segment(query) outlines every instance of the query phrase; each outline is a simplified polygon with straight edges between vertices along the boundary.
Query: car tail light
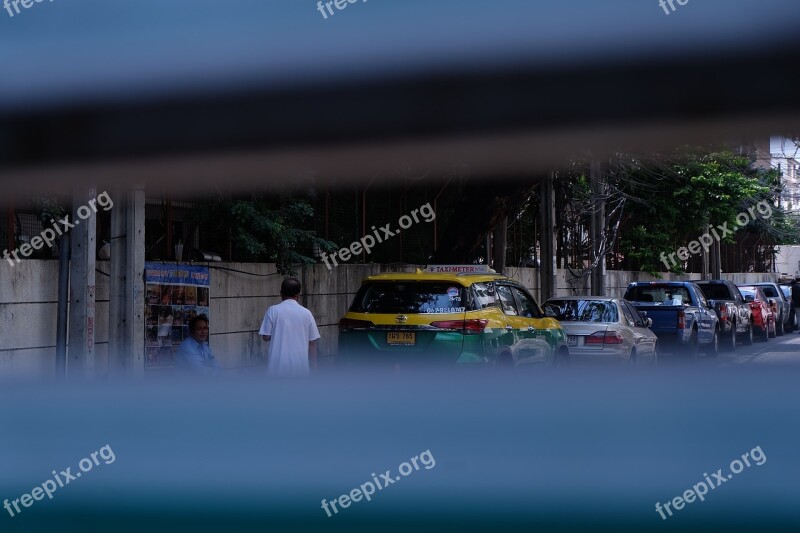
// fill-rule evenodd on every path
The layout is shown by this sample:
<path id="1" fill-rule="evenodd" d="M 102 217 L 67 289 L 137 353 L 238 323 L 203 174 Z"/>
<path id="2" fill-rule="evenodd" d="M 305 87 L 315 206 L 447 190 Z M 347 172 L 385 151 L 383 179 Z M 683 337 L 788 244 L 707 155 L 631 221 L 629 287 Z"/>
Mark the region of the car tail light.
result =
<path id="1" fill-rule="evenodd" d="M 773 300 L 771 301 L 770 302 L 770 308 L 772 309 L 773 313 L 777 314 L 778 310 L 777 302 Z"/>
<path id="2" fill-rule="evenodd" d="M 678 323 L 677 328 L 680 329 L 685 329 L 686 325 L 685 318 L 685 313 L 683 310 L 679 310 L 681 311 L 678 311 Z"/>
<path id="3" fill-rule="evenodd" d="M 348 331 L 356 329 L 366 329 L 374 327 L 373 323 L 369 321 L 343 318 L 339 321 L 339 331 Z"/>
<path id="4" fill-rule="evenodd" d="M 468 320 L 462 320 L 442 321 L 432 322 L 431 326 L 442 329 L 459 330 L 466 334 L 479 334 L 484 332 L 485 328 L 489 321 L 486 319 L 470 319 Z"/>
<path id="5" fill-rule="evenodd" d="M 719 308 L 720 315 L 720 319 L 723 321 L 727 321 L 728 316 L 726 307 L 724 305 L 720 305 Z"/>
<path id="6" fill-rule="evenodd" d="M 615 344 L 622 344 L 624 339 L 616 332 L 606 332 L 598 331 L 586 337 L 584 341 L 584 345 L 592 345 Z"/>

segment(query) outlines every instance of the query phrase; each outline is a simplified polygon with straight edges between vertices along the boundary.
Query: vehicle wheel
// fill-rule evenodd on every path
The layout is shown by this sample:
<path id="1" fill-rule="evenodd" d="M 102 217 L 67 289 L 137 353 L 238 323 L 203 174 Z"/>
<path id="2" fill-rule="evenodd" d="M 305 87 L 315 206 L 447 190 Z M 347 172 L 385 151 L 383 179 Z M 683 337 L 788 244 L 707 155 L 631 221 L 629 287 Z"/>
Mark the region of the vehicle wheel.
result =
<path id="1" fill-rule="evenodd" d="M 559 349 L 554 361 L 556 367 L 568 367 L 570 363 L 569 358 L 569 353 L 567 347 L 563 347 Z"/>
<path id="2" fill-rule="evenodd" d="M 693 329 L 688 345 L 688 357 L 692 359 L 696 358 L 698 354 L 699 348 L 699 338 L 697 329 Z"/>
<path id="3" fill-rule="evenodd" d="M 776 326 L 776 336 L 783 336 L 785 332 L 784 329 L 784 321 L 783 316 L 782 314 L 780 318 L 779 316 L 778 324 Z"/>
<path id="4" fill-rule="evenodd" d="M 498 355 L 495 366 L 498 369 L 505 372 L 510 371 L 514 369 L 514 362 L 513 357 L 510 353 L 506 352 Z"/>
<path id="5" fill-rule="evenodd" d="M 737 325 L 734 321 L 732 324 L 731 335 L 727 342 L 727 347 L 729 351 L 734 352 L 736 351 L 737 337 L 736 333 Z"/>
<path id="6" fill-rule="evenodd" d="M 760 333 L 760 337 L 761 341 L 766 342 L 768 341 L 770 336 L 769 333 L 769 324 L 768 322 L 765 326 L 764 330 Z"/>
<path id="7" fill-rule="evenodd" d="M 707 357 L 717 357 L 719 353 L 719 330 L 715 329 L 713 338 L 707 349 L 705 353 Z"/>
<path id="8" fill-rule="evenodd" d="M 637 353 L 635 348 L 633 348 L 630 354 L 629 359 L 629 365 L 633 367 L 637 365 Z"/>
<path id="9" fill-rule="evenodd" d="M 753 345 L 753 326 L 751 321 L 748 325 L 748 329 L 744 337 L 744 345 L 749 346 Z"/>
<path id="10" fill-rule="evenodd" d="M 775 322 L 773 319 L 772 326 L 771 330 L 768 337 L 773 338 L 777 337 L 777 327 Z"/>
<path id="11" fill-rule="evenodd" d="M 566 346 L 563 346 L 559 352 L 558 363 L 561 366 L 569 366 L 569 351 Z"/>

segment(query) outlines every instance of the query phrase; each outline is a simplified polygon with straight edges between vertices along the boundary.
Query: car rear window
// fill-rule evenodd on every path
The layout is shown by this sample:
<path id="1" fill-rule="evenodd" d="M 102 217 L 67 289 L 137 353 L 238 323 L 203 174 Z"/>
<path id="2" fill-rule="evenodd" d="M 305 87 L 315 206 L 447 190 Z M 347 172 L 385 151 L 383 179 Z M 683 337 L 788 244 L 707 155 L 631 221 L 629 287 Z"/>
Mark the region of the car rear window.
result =
<path id="1" fill-rule="evenodd" d="M 723 284 L 698 284 L 706 298 L 709 299 L 724 300 L 733 298 L 728 287 Z"/>
<path id="2" fill-rule="evenodd" d="M 756 291 L 753 289 L 748 289 L 740 287 L 739 286 L 740 291 L 743 296 L 743 297 L 750 296 L 754 298 L 754 300 L 757 296 Z"/>
<path id="3" fill-rule="evenodd" d="M 367 313 L 383 313 L 424 314 L 464 312 L 468 295 L 465 287 L 449 282 L 433 282 L 404 281 L 400 282 L 377 282 L 364 284 L 357 294 L 350 308 L 350 312 Z"/>
<path id="4" fill-rule="evenodd" d="M 770 298 L 779 298 L 780 296 L 777 291 L 773 286 L 769 285 L 759 285 L 759 288 L 761 288 L 765 295 Z"/>
<path id="5" fill-rule="evenodd" d="M 623 298 L 633 302 L 641 303 L 644 302 L 656 305 L 674 305 L 691 304 L 691 299 L 688 290 L 682 286 L 656 285 L 648 285 L 644 286 L 638 286 L 629 288 Z"/>
<path id="6" fill-rule="evenodd" d="M 617 307 L 615 303 L 610 301 L 596 300 L 561 300 L 555 299 L 548 302 L 544 305 L 554 311 L 558 320 L 563 321 L 597 322 L 602 323 L 615 323 L 619 321 Z"/>

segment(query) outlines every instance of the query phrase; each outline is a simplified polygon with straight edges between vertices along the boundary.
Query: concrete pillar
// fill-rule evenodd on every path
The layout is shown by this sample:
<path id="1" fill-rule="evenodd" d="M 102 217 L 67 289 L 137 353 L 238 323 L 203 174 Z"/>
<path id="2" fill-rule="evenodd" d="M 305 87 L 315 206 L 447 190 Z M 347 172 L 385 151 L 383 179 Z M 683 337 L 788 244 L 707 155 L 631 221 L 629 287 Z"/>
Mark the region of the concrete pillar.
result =
<path id="1" fill-rule="evenodd" d="M 557 279 L 555 245 L 556 238 L 555 217 L 555 193 L 553 185 L 554 172 L 542 180 L 540 188 L 541 204 L 541 229 L 540 248 L 541 252 L 540 271 L 540 283 L 541 291 L 540 296 L 541 302 L 557 295 Z"/>
<path id="2" fill-rule="evenodd" d="M 111 252 L 109 301 L 109 347 L 108 352 L 109 374 L 119 377 L 141 377 L 144 372 L 144 315 L 145 295 L 144 278 L 145 230 L 144 212 L 145 202 L 144 188 L 140 185 L 132 188 L 118 188 L 113 194 L 114 207 L 111 212 Z"/>
<path id="3" fill-rule="evenodd" d="M 95 307 L 96 231 L 96 217 L 88 202 L 96 200 L 96 189 L 92 187 L 82 187 L 73 190 L 73 210 L 68 221 L 75 226 L 69 229 L 71 238 L 70 287 L 68 357 L 67 368 L 67 377 L 71 379 L 90 379 L 94 376 L 95 332 Z"/>

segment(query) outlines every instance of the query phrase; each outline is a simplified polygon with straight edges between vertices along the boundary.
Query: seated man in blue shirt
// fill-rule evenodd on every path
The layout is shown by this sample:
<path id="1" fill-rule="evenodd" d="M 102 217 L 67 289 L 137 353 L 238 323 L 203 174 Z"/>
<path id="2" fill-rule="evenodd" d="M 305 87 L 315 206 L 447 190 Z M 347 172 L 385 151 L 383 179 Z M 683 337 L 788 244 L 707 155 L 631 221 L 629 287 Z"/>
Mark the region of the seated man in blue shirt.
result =
<path id="1" fill-rule="evenodd" d="M 214 374 L 219 371 L 219 366 L 211 349 L 207 342 L 209 330 L 208 323 L 208 317 L 203 313 L 189 320 L 189 337 L 182 342 L 175 354 L 175 361 L 178 368 L 194 374 L 202 375 Z"/>

